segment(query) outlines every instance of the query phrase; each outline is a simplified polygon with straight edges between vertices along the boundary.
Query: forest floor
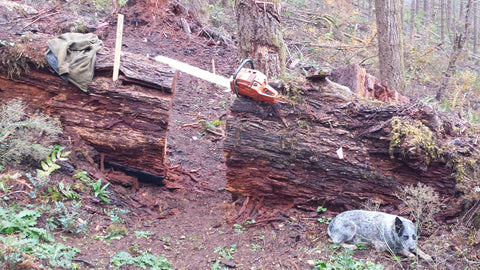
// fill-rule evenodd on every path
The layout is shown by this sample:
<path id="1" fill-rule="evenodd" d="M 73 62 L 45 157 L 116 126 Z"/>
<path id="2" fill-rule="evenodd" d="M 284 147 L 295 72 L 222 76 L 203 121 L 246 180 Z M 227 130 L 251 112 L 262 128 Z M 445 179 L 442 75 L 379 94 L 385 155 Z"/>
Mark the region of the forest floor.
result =
<path id="1" fill-rule="evenodd" d="M 241 202 L 235 202 L 225 188 L 226 182 L 225 173 L 226 169 L 221 136 L 204 131 L 202 124 L 224 119 L 234 98 L 231 92 L 186 74 L 180 72 L 168 132 L 167 162 L 171 172 L 176 178 L 175 186 L 156 186 L 142 182 L 138 191 L 117 185 L 110 185 L 112 203 L 107 203 L 85 197 L 79 213 L 81 219 L 88 222 L 88 230 L 82 233 L 54 232 L 55 241 L 80 249 L 76 262 L 80 269 L 113 269 L 111 258 L 120 251 L 129 252 L 133 255 L 147 251 L 156 256 L 163 256 L 177 269 L 310 269 L 315 260 L 331 261 L 331 256 L 340 256 L 344 251 L 330 247 L 331 243 L 326 232 L 328 218 L 336 214 L 329 211 L 320 214 L 316 211 L 295 208 L 283 209 L 266 208 L 266 211 L 278 211 L 279 219 L 265 226 L 256 226 L 252 224 L 229 224 L 229 220 L 241 209 Z M 180 16 L 190 17 L 182 14 L 177 5 L 170 4 L 160 9 L 157 17 L 146 24 L 138 11 L 148 9 L 138 0 L 136 6 L 122 9 L 126 16 L 125 27 L 123 31 L 123 50 L 147 56 L 164 55 L 210 71 L 213 58 L 217 74 L 229 77 L 238 65 L 236 48 L 230 44 L 197 35 L 201 29 L 193 20 L 189 20 L 193 34 L 186 34 L 181 27 Z M 354 252 L 355 259 L 383 264 L 388 269 L 429 269 L 428 263 L 401 258 L 398 262 L 388 254 L 369 249 Z M 57 7 L 56 14 L 31 24 L 40 32 L 51 27 L 53 22 L 71 17 L 73 7 Z M 97 31 L 106 47 L 114 48 L 115 36 L 115 17 L 109 16 Z M 438 269 L 458 269 L 462 263 L 450 254 L 449 259 Z M 129 200 L 148 202 L 152 209 L 135 208 Z M 125 228 L 126 232 L 109 238 L 109 233 L 118 228 Z M 78 13 L 86 18 L 95 16 L 85 9 Z M 48 11 L 48 2 L 43 2 L 35 8 Z M 1 203 L 9 205 L 14 202 L 19 205 L 24 204 L 11 196 L 10 201 Z M 130 194 L 127 199 L 116 194 Z M 120 269 L 137 269 L 130 265 Z M 82 167 L 87 172 L 96 170 Z M 59 175 L 59 179 L 70 177 Z M 224 125 L 219 125 L 219 133 Z M 354 259 L 345 260 L 351 263 Z"/>

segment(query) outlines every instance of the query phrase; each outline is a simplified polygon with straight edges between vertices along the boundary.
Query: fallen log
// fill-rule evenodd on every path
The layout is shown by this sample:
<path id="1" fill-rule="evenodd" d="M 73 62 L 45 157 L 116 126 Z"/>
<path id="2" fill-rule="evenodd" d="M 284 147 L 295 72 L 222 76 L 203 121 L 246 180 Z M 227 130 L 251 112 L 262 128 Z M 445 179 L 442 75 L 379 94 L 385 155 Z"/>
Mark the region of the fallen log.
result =
<path id="1" fill-rule="evenodd" d="M 4 101 L 19 98 L 28 103 L 30 107 L 42 110 L 53 116 L 59 116 L 63 126 L 74 131 L 85 141 L 95 148 L 98 154 L 104 154 L 106 163 L 116 168 L 120 166 L 132 171 L 148 176 L 149 181 L 160 183 L 167 173 L 164 163 L 166 147 L 166 136 L 176 82 L 176 75 L 170 67 L 157 63 L 142 56 L 128 53 L 124 53 L 121 58 L 120 75 L 120 80 L 116 82 L 111 81 L 113 66 L 113 56 L 107 50 L 97 56 L 94 80 L 86 93 L 61 79 L 62 78 L 47 68 L 38 68 L 14 77 L 9 76 L 8 67 L 0 68 L 0 99 Z M 45 51 L 45 46 L 36 49 Z"/>
<path id="2" fill-rule="evenodd" d="M 338 211 L 360 208 L 368 200 L 377 201 L 382 207 L 389 206 L 389 212 L 399 212 L 402 201 L 395 195 L 405 186 L 422 183 L 431 187 L 444 198 L 448 198 L 449 206 L 440 213 L 443 220 L 451 220 L 479 197 L 473 190 L 479 184 L 474 181 L 480 170 L 478 143 L 479 128 L 459 119 L 449 117 L 421 104 L 412 104 L 405 106 L 395 106 L 389 103 L 371 102 L 341 88 L 334 89 L 331 85 L 324 81 L 291 84 L 280 86 L 280 90 L 289 102 L 272 104 L 263 103 L 240 97 L 235 100 L 228 117 L 224 147 L 227 168 L 226 172 L 227 182 L 226 189 L 234 195 L 261 198 L 268 204 L 283 205 L 326 206 L 329 210 Z M 468 171 L 462 171 L 466 162 L 470 165 Z"/>

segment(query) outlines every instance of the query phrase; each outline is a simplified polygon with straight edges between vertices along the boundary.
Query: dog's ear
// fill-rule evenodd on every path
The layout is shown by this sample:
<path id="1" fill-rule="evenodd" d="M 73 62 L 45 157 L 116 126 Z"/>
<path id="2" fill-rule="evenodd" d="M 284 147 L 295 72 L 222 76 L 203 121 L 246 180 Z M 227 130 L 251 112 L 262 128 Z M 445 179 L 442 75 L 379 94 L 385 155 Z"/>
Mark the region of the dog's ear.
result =
<path id="1" fill-rule="evenodd" d="M 395 220 L 395 230 L 397 234 L 397 235 L 401 235 L 404 228 L 404 226 L 402 220 L 398 217 L 396 217 Z"/>

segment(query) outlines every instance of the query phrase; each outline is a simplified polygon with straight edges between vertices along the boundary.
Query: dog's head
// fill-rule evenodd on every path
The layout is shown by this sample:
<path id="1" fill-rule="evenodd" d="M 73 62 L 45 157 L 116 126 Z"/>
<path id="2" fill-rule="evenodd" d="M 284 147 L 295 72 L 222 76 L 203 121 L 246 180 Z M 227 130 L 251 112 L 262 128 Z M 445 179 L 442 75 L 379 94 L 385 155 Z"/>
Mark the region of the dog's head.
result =
<path id="1" fill-rule="evenodd" d="M 402 247 L 402 249 L 412 252 L 416 250 L 417 231 L 415 226 L 412 222 L 406 221 L 402 221 L 399 217 L 395 217 L 395 228 L 396 244 Z"/>

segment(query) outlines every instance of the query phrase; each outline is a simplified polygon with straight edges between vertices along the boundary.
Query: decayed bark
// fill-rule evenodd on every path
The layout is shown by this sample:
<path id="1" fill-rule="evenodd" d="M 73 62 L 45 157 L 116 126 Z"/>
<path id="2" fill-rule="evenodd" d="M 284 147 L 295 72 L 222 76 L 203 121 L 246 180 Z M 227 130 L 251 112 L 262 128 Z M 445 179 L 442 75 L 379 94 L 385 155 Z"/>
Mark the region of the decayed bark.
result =
<path id="1" fill-rule="evenodd" d="M 385 102 L 389 102 L 402 105 L 408 104 L 411 101 L 407 97 L 402 95 L 397 91 L 388 89 L 388 87 L 377 78 L 367 73 L 365 69 L 356 64 L 351 64 L 344 67 L 333 70 L 331 76 L 332 80 L 349 88 L 352 92 L 356 93 L 360 97 Z"/>
<path id="2" fill-rule="evenodd" d="M 441 213 L 445 221 L 457 215 L 461 209 L 460 187 L 453 175 L 455 169 L 446 165 L 450 162 L 445 153 L 441 155 L 428 148 L 421 136 L 433 131 L 433 137 L 446 143 L 459 135 L 451 127 L 463 125 L 458 119 L 451 122 L 424 105 L 393 106 L 387 103 L 381 104 L 360 100 L 342 90 L 309 85 L 285 86 L 293 96 L 289 100 L 304 100 L 296 105 L 285 103 L 268 104 L 256 102 L 246 98 L 236 98 L 227 121 L 227 135 L 224 144 L 227 168 L 227 190 L 235 195 L 263 198 L 269 204 L 324 206 L 333 211 L 360 208 L 368 199 L 380 202 L 382 206 L 390 206 L 390 212 L 399 211 L 400 200 L 394 195 L 404 186 L 423 183 L 432 187 L 442 196 L 449 198 L 449 208 Z M 393 144 L 390 139 L 393 135 L 401 133 L 402 128 L 412 131 Z M 462 138 L 462 143 L 474 147 L 479 143 L 473 139 L 467 144 Z M 415 129 L 419 138 L 409 138 Z M 467 151 L 477 151 L 472 148 Z"/>
<path id="3" fill-rule="evenodd" d="M 4 74 L 0 74 L 0 97 L 2 101 L 16 98 L 20 98 L 27 102 L 29 106 L 44 110 L 53 115 L 59 116 L 63 126 L 73 130 L 84 140 L 90 144 L 100 153 L 104 153 L 106 162 L 119 165 L 149 173 L 160 178 L 166 175 L 166 170 L 164 164 L 166 144 L 166 134 L 171 111 L 174 87 L 174 71 L 168 67 L 136 55 L 127 53 L 123 55 L 120 68 L 121 74 L 119 83 L 112 83 L 113 55 L 98 55 L 96 63 L 96 74 L 93 82 L 88 88 L 88 94 L 62 80 L 59 76 L 47 70 L 34 70 L 18 78 L 12 79 Z"/>

